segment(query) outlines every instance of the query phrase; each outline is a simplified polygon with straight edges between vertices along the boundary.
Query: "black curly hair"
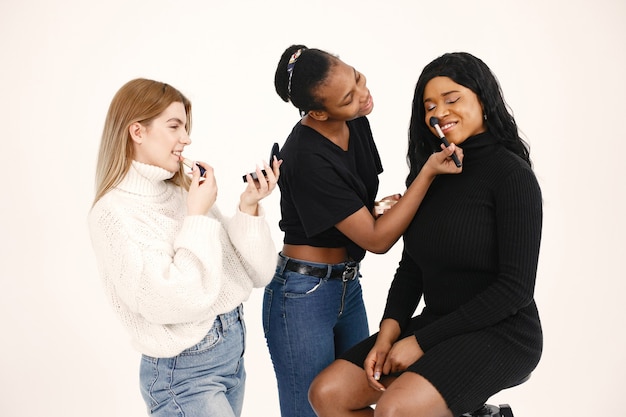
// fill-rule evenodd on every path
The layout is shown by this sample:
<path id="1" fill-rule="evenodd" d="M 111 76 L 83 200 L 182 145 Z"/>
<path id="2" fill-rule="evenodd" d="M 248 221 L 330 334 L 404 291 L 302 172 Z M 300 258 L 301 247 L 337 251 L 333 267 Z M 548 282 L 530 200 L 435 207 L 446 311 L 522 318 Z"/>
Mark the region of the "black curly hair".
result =
<path id="1" fill-rule="evenodd" d="M 412 107 L 412 114 L 410 122 L 407 160 L 409 167 L 409 173 L 406 180 L 407 186 L 413 181 L 428 158 L 432 153 L 439 150 L 439 140 L 430 130 L 425 120 L 425 109 L 423 101 L 424 91 L 427 83 L 432 79 L 439 76 L 447 77 L 459 84 L 473 91 L 477 96 L 483 107 L 486 128 L 508 149 L 519 156 L 531 166 L 528 144 L 519 136 L 518 128 L 512 113 L 504 99 L 499 82 L 488 66 L 480 59 L 466 52 L 456 52 L 445 54 L 435 59 L 424 68 L 418 79 L 415 90 Z"/>

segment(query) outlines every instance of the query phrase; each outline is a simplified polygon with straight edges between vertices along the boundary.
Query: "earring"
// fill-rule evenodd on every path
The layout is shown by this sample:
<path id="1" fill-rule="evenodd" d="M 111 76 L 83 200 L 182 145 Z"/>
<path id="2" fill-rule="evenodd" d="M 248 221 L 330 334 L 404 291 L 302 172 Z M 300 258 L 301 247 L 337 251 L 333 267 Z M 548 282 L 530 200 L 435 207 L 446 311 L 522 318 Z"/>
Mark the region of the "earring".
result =
<path id="1" fill-rule="evenodd" d="M 483 117 L 486 122 L 487 119 L 487 115 L 485 114 L 484 113 Z"/>

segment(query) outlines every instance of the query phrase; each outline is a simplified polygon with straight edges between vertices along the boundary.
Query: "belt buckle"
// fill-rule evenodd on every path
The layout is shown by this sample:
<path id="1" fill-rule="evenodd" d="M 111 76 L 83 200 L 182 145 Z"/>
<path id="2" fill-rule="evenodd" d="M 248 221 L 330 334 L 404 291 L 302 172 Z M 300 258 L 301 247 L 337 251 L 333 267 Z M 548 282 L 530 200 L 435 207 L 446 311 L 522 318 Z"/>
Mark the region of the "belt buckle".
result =
<path id="1" fill-rule="evenodd" d="M 345 282 L 351 280 L 353 280 L 356 276 L 358 271 L 358 267 L 356 266 L 352 266 L 346 265 L 346 266 L 342 274 L 342 281 Z"/>

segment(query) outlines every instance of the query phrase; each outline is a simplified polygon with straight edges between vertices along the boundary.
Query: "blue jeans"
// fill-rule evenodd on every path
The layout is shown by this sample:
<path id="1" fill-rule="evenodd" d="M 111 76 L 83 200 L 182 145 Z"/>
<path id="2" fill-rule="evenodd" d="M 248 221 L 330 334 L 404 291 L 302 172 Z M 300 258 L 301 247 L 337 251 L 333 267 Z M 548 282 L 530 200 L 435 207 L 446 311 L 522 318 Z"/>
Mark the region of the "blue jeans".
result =
<path id="1" fill-rule="evenodd" d="M 245 372 L 243 358 L 246 331 L 243 316 L 242 305 L 230 312 L 218 316 L 205 338 L 196 345 L 171 358 L 154 358 L 142 354 L 140 370 L 140 379 L 141 391 L 149 414 L 161 417 L 233 417 L 241 415 L 245 385 Z"/>
<path id="2" fill-rule="evenodd" d="M 263 325 L 266 339 L 277 379 L 280 406 L 282 417 L 316 417 L 308 401 L 308 389 L 315 376 L 347 349 L 369 336 L 369 331 L 360 282 L 360 273 L 354 279 L 343 282 L 342 279 L 318 278 L 285 270 L 285 257 L 280 255 L 274 278 L 265 289 L 263 304 Z M 303 262 L 308 265 L 323 267 L 328 267 L 329 271 L 336 268 L 342 268 L 343 264 L 331 265 Z"/>

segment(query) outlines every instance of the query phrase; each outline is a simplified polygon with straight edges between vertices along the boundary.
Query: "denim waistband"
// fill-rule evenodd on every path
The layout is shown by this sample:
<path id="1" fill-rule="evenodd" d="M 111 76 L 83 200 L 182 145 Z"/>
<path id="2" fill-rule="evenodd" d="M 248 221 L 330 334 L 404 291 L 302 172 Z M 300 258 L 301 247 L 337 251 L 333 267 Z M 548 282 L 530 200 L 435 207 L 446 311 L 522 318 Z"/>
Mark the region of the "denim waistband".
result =
<path id="1" fill-rule="evenodd" d="M 241 304 L 230 311 L 226 313 L 221 314 L 216 317 L 216 321 L 220 321 L 223 329 L 227 328 L 233 324 L 243 319 L 243 305 Z"/>

